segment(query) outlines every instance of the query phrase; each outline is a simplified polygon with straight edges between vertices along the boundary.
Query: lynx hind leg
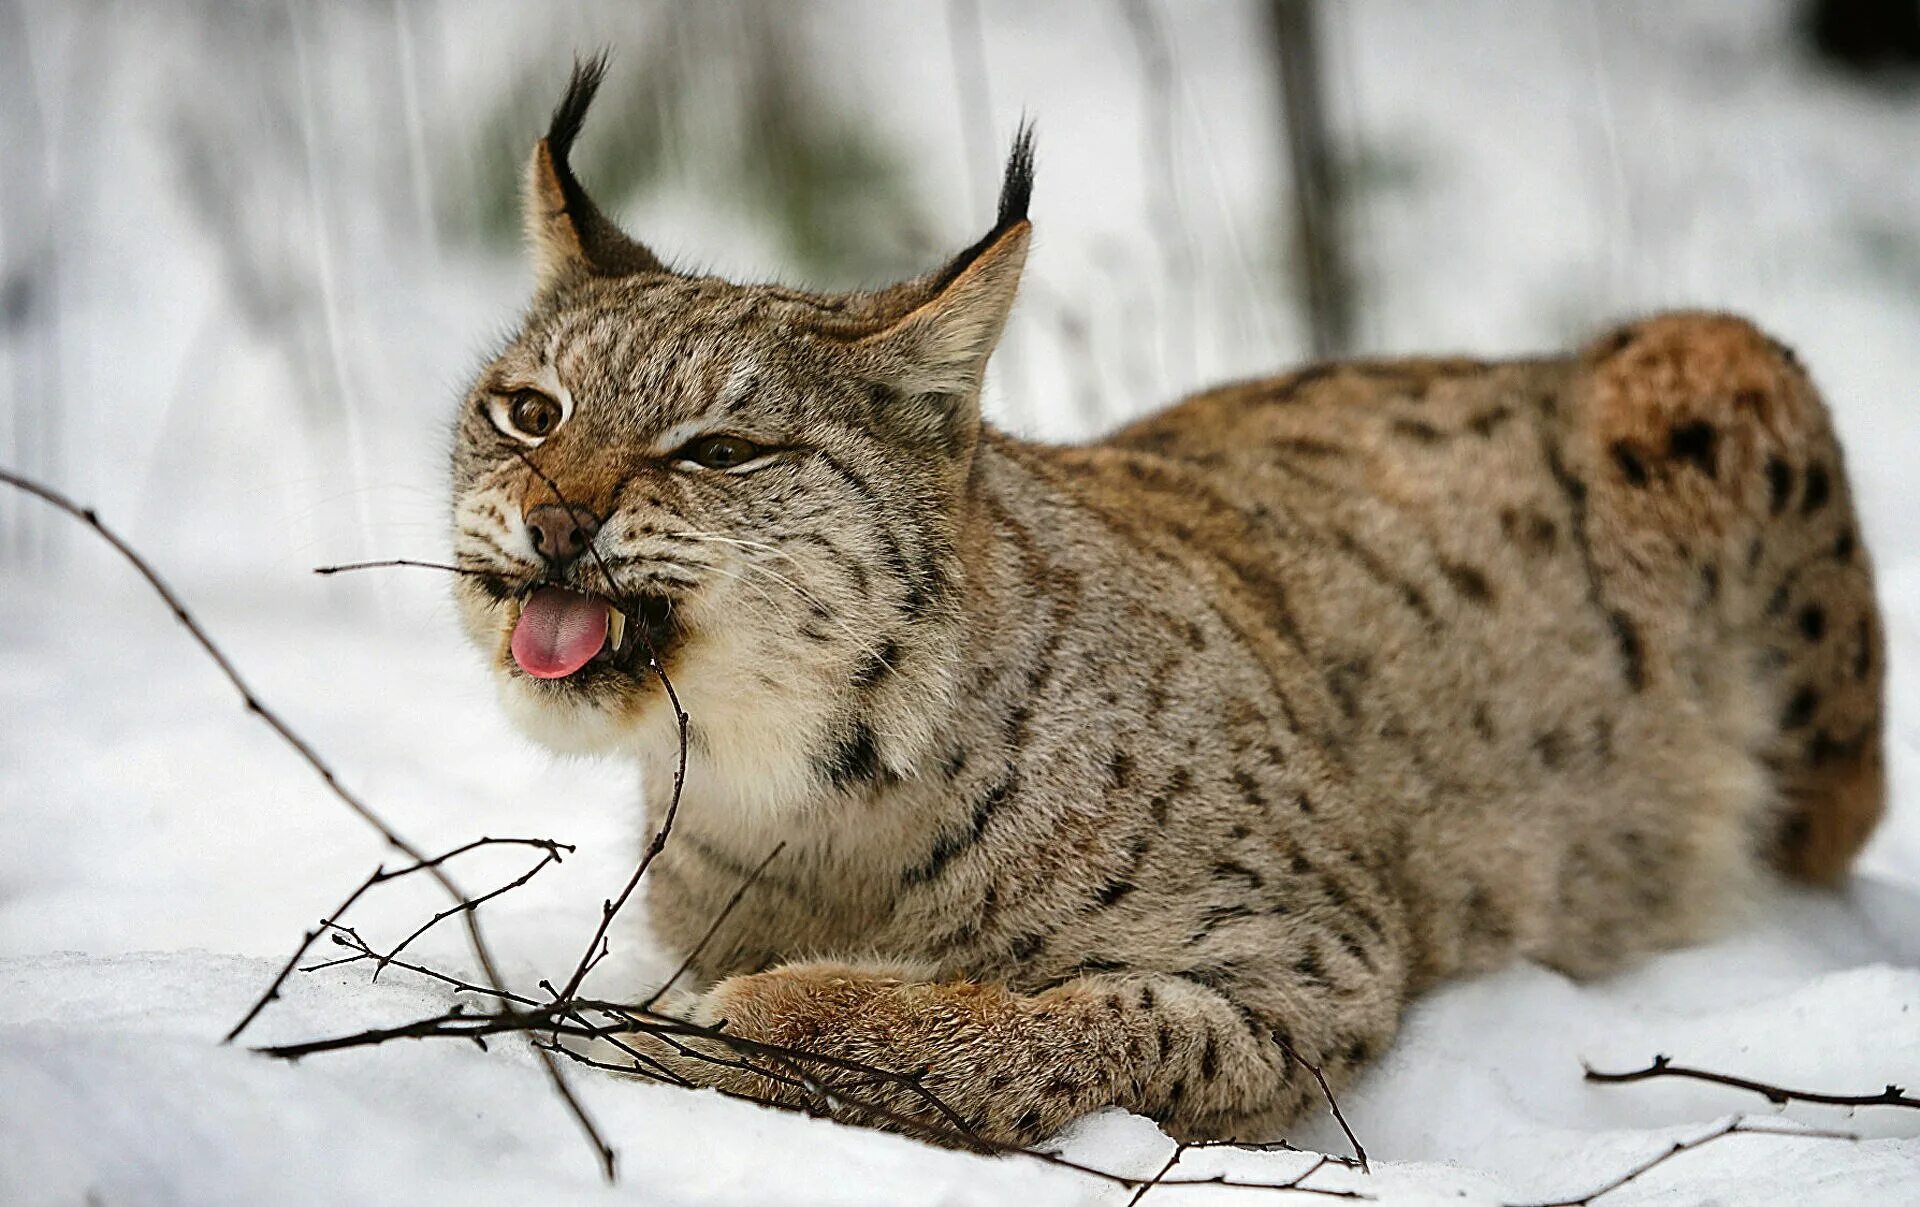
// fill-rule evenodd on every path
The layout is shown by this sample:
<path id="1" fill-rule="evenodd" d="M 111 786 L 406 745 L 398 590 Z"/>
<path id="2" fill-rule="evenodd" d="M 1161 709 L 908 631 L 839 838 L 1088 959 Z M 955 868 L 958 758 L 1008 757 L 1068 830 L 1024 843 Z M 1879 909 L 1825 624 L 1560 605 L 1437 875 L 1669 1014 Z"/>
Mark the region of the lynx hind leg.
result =
<path id="1" fill-rule="evenodd" d="M 1650 615 L 1652 628 L 1681 629 L 1680 646 L 1641 672 L 1685 674 L 1711 710 L 1753 717 L 1743 741 L 1771 778 L 1779 807 L 1758 822 L 1757 842 L 1780 870 L 1813 883 L 1839 881 L 1873 829 L 1885 806 L 1881 727 L 1884 664 L 1880 618 L 1839 449 L 1825 407 L 1792 351 L 1742 319 L 1718 314 L 1674 314 L 1646 320 L 1598 342 L 1587 352 L 1587 427 L 1595 439 L 1594 524 L 1613 520 L 1614 586 L 1628 627 Z"/>

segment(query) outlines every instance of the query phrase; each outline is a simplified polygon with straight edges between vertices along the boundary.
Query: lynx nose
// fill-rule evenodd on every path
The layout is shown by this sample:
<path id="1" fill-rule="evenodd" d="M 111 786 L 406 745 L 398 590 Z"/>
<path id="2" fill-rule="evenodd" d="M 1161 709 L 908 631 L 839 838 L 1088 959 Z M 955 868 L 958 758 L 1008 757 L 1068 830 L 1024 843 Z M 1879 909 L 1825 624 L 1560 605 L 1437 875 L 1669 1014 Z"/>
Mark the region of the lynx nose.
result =
<path id="1" fill-rule="evenodd" d="M 587 548 L 599 528 L 599 521 L 589 512 L 583 509 L 568 510 L 555 504 L 542 504 L 529 510 L 525 517 L 530 540 L 538 553 L 554 569 L 561 569 L 579 557 Z"/>

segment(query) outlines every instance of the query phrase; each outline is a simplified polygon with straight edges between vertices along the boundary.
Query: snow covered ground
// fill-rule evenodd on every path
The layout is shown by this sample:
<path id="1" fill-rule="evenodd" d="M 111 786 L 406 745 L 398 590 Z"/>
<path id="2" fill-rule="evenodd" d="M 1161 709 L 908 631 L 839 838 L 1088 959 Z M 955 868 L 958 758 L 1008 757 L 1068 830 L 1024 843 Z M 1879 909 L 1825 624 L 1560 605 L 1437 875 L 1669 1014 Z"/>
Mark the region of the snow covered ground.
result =
<path id="1" fill-rule="evenodd" d="M 1920 446 L 1920 106 L 1820 76 L 1781 53 L 1782 14 L 1753 5 L 1514 6 L 1359 4 L 1328 25 L 1343 64 L 1339 122 L 1375 166 L 1361 221 L 1370 348 L 1517 351 L 1561 342 L 1611 316 L 1668 304 L 1712 304 L 1752 312 L 1800 349 L 1833 400 L 1862 502 L 1892 643 L 1893 816 L 1846 895 L 1784 893 L 1728 938 L 1591 985 L 1527 966 L 1443 989 L 1416 1007 L 1396 1048 L 1341 1101 L 1375 1168 L 1315 1176 L 1395 1204 L 1535 1202 L 1577 1195 L 1763 1101 L 1706 1085 L 1585 1085 L 1579 1067 L 1633 1068 L 1653 1055 L 1811 1090 L 1867 1092 L 1920 1077 L 1920 529 L 1905 492 Z M 78 540 L 55 570 L 0 566 L 0 1203 L 196 1202 L 1125 1203 L 1125 1192 L 1037 1163 L 949 1154 L 901 1139 L 576 1070 L 573 1081 L 621 1153 L 622 1181 L 609 1188 L 522 1047 L 406 1044 L 285 1064 L 217 1044 L 299 935 L 383 857 L 377 844 L 237 702 L 128 570 Z M 476 345 L 518 302 L 516 267 L 446 247 L 359 208 L 377 103 L 352 81 L 404 40 L 453 95 L 535 54 L 634 36 L 631 18 L 596 6 L 566 10 L 549 25 L 505 5 L 480 20 L 422 7 L 395 23 L 290 10 L 309 158 L 277 217 L 326 266 L 320 358 L 345 398 L 343 423 L 330 427 L 290 408 L 286 358 L 243 323 L 164 148 L 173 96 L 218 104 L 220 46 L 202 23 L 120 8 L 84 42 L 68 10 L 27 8 L 51 116 L 84 128 L 101 168 L 70 209 L 80 234 L 60 335 L 71 405 L 61 479 L 149 552 L 252 681 L 404 834 L 433 849 L 486 833 L 551 835 L 580 850 L 490 911 L 490 930 L 516 983 L 564 974 L 638 847 L 630 770 L 542 756 L 508 730 L 432 576 L 314 580 L 315 562 L 440 551 L 440 442 L 446 408 Z M 993 401 L 1002 420 L 1034 432 L 1084 430 L 1055 309 L 1079 306 L 1108 421 L 1204 380 L 1269 368 L 1299 356 L 1298 330 L 1260 274 L 1286 270 L 1260 247 L 1281 177 L 1265 142 L 1272 90 L 1250 13 L 1213 5 L 1166 19 L 1178 75 L 1175 156 L 1199 283 L 1165 288 L 1148 220 L 1158 204 L 1127 28 L 1102 7 L 985 5 L 996 129 L 1025 107 L 1043 120 L 1035 286 Z M 1738 1136 L 1677 1158 L 1603 1203 L 1920 1202 L 1920 1112 L 1791 1107 L 1782 1123 L 1851 1130 L 1861 1142 Z M 810 11 L 827 75 L 929 164 L 921 181 L 947 242 L 964 242 L 971 214 L 941 6 L 829 4 Z M 373 984 L 353 967 L 295 978 L 248 1039 L 285 1041 L 398 1021 L 447 1008 L 447 995 L 398 971 Z M 647 235 L 726 271 L 778 269 L 763 232 L 669 194 L 632 213 Z M 1158 1170 L 1172 1148 L 1150 1123 L 1115 1112 L 1086 1121 L 1062 1141 L 1072 1158 L 1139 1176 Z M 1173 1175 L 1284 1180 L 1304 1157 L 1196 1151 Z M 596 985 L 648 986 L 671 965 L 637 927 L 621 932 Z M 355 912 L 369 936 L 397 936 L 438 905 L 425 885 L 404 885 Z M 63 106 L 94 60 L 109 123 Z M 511 878 L 525 859 L 489 852 L 461 869 L 468 885 Z M 1149 1202 L 1257 1201 L 1254 1191 L 1166 1188 Z M 1344 1153 L 1338 1128 L 1316 1118 L 1290 1138 Z M 466 966 L 452 930 L 422 944 L 430 963 Z M 1127 338 L 1191 321 L 1191 347 Z"/>

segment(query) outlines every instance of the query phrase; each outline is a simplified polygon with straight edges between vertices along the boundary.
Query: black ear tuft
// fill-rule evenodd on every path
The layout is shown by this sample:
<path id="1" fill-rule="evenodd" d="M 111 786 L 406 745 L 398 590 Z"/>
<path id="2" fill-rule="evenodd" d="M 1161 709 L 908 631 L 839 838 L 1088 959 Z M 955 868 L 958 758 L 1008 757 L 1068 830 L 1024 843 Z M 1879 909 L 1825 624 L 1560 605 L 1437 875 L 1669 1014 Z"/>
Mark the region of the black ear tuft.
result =
<path id="1" fill-rule="evenodd" d="M 1006 165 L 995 224 L 986 234 L 947 263 L 927 284 L 931 292 L 937 292 L 953 282 L 970 265 L 1010 229 L 1028 220 L 1028 210 L 1033 190 L 1034 168 L 1034 136 L 1032 123 L 1024 119 L 1017 131 Z"/>
<path id="2" fill-rule="evenodd" d="M 593 275 L 608 277 L 668 271 L 651 251 L 629 238 L 602 213 L 586 193 L 570 165 L 570 153 L 605 74 L 608 56 L 604 51 L 585 60 L 576 59 L 568 88 L 553 114 L 546 137 L 532 164 L 527 222 L 542 264 L 541 277 L 560 280 L 566 273 L 581 269 Z"/>
<path id="3" fill-rule="evenodd" d="M 995 227 L 995 235 L 1026 219 L 1034 184 L 1034 128 L 1031 119 L 1024 119 L 1017 130 L 1005 169 Z"/>
<path id="4" fill-rule="evenodd" d="M 571 150 L 583 125 L 585 117 L 602 83 L 608 64 L 608 52 L 604 51 L 584 60 L 576 58 L 567 90 L 552 115 L 546 139 L 554 170 L 569 211 L 578 214 L 585 208 L 585 194 L 571 168 L 569 160 Z"/>
<path id="5" fill-rule="evenodd" d="M 566 82 L 566 93 L 558 106 L 553 107 L 553 121 L 547 125 L 547 152 L 553 156 L 553 171 L 565 182 L 571 182 L 575 175 L 566 163 L 566 157 L 574 148 L 574 138 L 580 137 L 580 128 L 588 117 L 588 109 L 607 74 L 607 52 L 603 51 L 588 59 L 574 59 L 574 77 Z"/>

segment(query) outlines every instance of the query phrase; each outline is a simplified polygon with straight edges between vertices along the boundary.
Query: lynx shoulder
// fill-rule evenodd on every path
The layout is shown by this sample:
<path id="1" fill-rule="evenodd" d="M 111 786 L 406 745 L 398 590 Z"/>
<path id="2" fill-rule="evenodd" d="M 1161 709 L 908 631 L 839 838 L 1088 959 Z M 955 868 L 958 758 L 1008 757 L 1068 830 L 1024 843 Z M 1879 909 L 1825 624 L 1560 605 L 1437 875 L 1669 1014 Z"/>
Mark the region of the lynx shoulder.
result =
<path id="1" fill-rule="evenodd" d="M 902 1086 L 842 1085 L 831 1062 L 809 1070 L 845 1117 L 1023 1144 L 1107 1104 L 1149 1113 L 1181 1136 L 1250 1138 L 1282 1128 L 1316 1092 L 1309 1062 L 1338 1084 L 1388 1047 L 1407 1002 L 1436 980 L 1528 957 L 1586 976 L 1709 932 L 1774 875 L 1838 879 L 1881 811 L 1881 627 L 1838 447 L 1822 403 L 1794 355 L 1741 318 L 1695 313 L 1646 318 L 1567 355 L 1508 362 L 1418 358 L 1331 364 L 1205 392 L 1085 447 L 1029 444 L 981 423 L 979 381 L 1015 298 L 1028 241 L 1031 139 L 1017 140 L 994 228 L 944 266 L 888 290 L 826 296 L 678 274 L 595 209 L 567 162 L 600 70 L 582 68 L 530 162 L 527 213 L 539 282 L 528 316 L 463 402 L 452 469 L 461 615 L 519 721 L 557 748 L 621 752 L 641 762 L 656 824 L 670 787 L 677 731 L 646 651 L 657 651 L 692 722 L 680 818 L 649 887 L 658 933 L 690 951 L 768 851 L 785 844 L 694 960 L 705 986 L 681 1006 L 742 1036 L 918 1076 L 953 1116 Z M 680 1059 L 689 1078 L 801 1102 L 813 1092 L 743 1067 Z"/>

